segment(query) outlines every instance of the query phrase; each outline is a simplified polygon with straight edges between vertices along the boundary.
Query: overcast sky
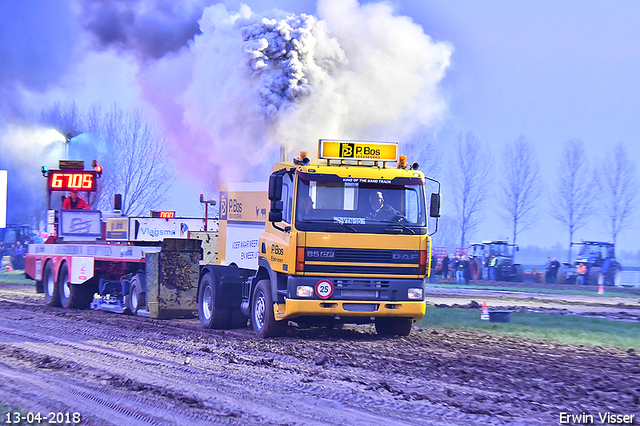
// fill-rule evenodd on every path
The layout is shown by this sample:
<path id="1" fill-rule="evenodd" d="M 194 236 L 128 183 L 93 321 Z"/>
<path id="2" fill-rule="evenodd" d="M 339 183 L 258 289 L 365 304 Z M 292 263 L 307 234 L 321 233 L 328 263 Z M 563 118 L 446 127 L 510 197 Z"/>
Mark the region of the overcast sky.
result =
<path id="1" fill-rule="evenodd" d="M 217 86 L 209 80 L 228 69 L 217 69 L 214 59 L 232 32 L 223 33 L 221 22 L 248 5 L 253 13 L 275 18 L 275 9 L 297 14 L 307 13 L 327 22 L 327 39 L 335 38 L 344 52 L 329 43 L 315 54 L 323 59 L 313 80 L 325 83 L 332 66 L 349 68 L 349 73 L 332 82 L 335 92 L 347 92 L 359 83 L 385 95 L 389 114 L 373 109 L 364 116 L 376 118 L 379 126 L 353 114 L 343 117 L 359 129 L 359 134 L 373 138 L 377 131 L 388 139 L 401 140 L 408 136 L 401 131 L 418 123 L 434 131 L 443 153 L 449 153 L 458 134 L 470 132 L 489 145 L 498 159 L 503 146 L 524 135 L 537 147 L 547 188 L 554 185 L 555 161 L 565 140 L 577 138 L 583 140 L 594 163 L 621 141 L 637 162 L 640 157 L 640 82 L 640 3 L 636 1 L 529 1 L 399 0 L 386 3 L 391 7 L 374 9 L 375 2 L 346 0 L 300 1 L 223 1 L 224 8 L 210 9 L 206 21 L 211 28 L 197 28 L 203 11 L 212 1 L 194 0 L 175 6 L 173 1 L 131 1 L 11 0 L 0 2 L 0 111 L 5 129 L 28 109 L 37 109 L 57 101 L 74 101 L 83 107 L 97 101 L 142 107 L 159 116 L 171 137 L 182 140 L 184 153 L 202 152 L 208 140 L 230 134 L 250 141 L 256 135 L 243 128 L 230 130 L 219 122 L 239 119 L 239 112 L 229 113 L 219 99 L 197 97 L 208 90 L 220 93 L 243 82 L 231 79 Z M 196 195 L 204 191 L 193 166 L 183 154 L 175 154 L 183 163 L 179 185 L 173 200 L 179 215 L 201 214 Z M 267 129 L 281 139 L 293 135 L 309 136 L 311 148 L 319 137 L 351 137 L 345 125 L 333 120 L 336 113 L 319 101 L 313 106 L 332 133 L 323 135 L 322 127 L 287 126 L 293 133 L 284 132 L 282 125 Z M 518 237 L 520 244 L 550 246 L 567 238 L 555 221 L 542 212 L 538 226 Z M 486 221 L 475 233 L 473 240 L 506 238 L 511 232 L 490 210 Z M 640 227 L 632 227 L 621 234 L 619 248 L 636 251 Z M 576 239 L 608 239 L 604 228 L 595 223 L 579 232 Z M 235 149 L 217 144 L 210 155 L 217 158 L 229 155 Z M 6 156 L 8 142 L 6 130 L 0 145 Z M 365 99 L 371 94 L 362 86 L 357 98 Z M 257 154 L 261 148 L 247 142 L 247 150 Z M 356 105 L 347 94 L 339 104 Z M 207 155 L 197 155 L 206 168 Z"/>

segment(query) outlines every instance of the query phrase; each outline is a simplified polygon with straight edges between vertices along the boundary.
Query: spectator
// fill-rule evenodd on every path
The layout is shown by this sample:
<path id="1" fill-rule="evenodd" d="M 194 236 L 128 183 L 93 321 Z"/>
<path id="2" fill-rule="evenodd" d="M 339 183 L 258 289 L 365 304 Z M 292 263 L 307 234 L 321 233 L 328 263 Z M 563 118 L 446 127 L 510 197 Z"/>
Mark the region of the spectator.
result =
<path id="1" fill-rule="evenodd" d="M 13 245 L 12 268 L 15 270 L 20 270 L 24 269 L 24 249 L 20 241 L 17 241 L 15 245 Z"/>
<path id="2" fill-rule="evenodd" d="M 442 270 L 442 274 L 445 281 L 448 279 L 449 266 L 450 260 L 447 254 L 448 253 L 445 253 L 442 259 L 442 267 L 441 265 Z"/>
<path id="3" fill-rule="evenodd" d="M 435 254 L 433 254 L 431 260 L 431 267 L 429 279 L 429 283 L 435 283 L 435 276 L 437 264 L 437 258 Z"/>
<path id="4" fill-rule="evenodd" d="M 496 281 L 496 273 L 497 257 L 494 255 L 492 255 L 491 258 L 489 265 L 489 270 L 490 280 L 492 281 Z"/>
<path id="5" fill-rule="evenodd" d="M 463 255 L 462 259 L 462 263 L 463 275 L 464 284 L 468 284 L 471 278 L 471 271 L 469 259 L 467 255 Z"/>
<path id="6" fill-rule="evenodd" d="M 464 284 L 464 263 L 463 259 L 460 255 L 456 255 L 456 283 L 459 284 Z"/>
<path id="7" fill-rule="evenodd" d="M 585 277 L 587 270 L 587 266 L 583 263 L 579 263 L 576 269 L 577 269 L 577 274 L 576 283 L 579 284 L 585 284 Z"/>
<path id="8" fill-rule="evenodd" d="M 558 262 L 556 257 L 554 257 L 550 264 L 550 269 L 551 281 L 552 285 L 557 283 L 557 278 L 558 270 L 560 266 L 560 263 Z"/>
<path id="9" fill-rule="evenodd" d="M 78 196 L 78 189 L 72 189 L 69 196 L 65 198 L 62 208 L 65 209 L 80 209 L 89 210 L 90 208 L 87 202 L 83 199 Z"/>
<path id="10" fill-rule="evenodd" d="M 545 283 L 549 284 L 551 281 L 551 276 L 550 272 L 551 268 L 550 269 L 551 262 L 551 258 L 549 257 L 548 256 L 545 265 Z"/>
<path id="11" fill-rule="evenodd" d="M 488 253 L 485 253 L 485 257 L 483 263 L 483 279 L 485 280 L 489 280 L 490 276 L 490 265 L 491 259 Z"/>

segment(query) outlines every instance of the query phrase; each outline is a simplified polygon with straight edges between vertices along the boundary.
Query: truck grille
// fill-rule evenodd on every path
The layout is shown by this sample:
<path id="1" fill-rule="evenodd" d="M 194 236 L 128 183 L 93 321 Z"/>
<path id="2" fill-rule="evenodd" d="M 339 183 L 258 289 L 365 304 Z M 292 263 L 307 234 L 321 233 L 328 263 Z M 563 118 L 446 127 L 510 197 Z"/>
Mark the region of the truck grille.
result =
<path id="1" fill-rule="evenodd" d="M 305 250 L 305 261 L 339 262 L 344 263 L 348 262 L 355 263 L 375 263 L 418 264 L 420 252 L 417 250 L 390 250 L 368 249 L 353 249 L 329 248 L 307 247 Z"/>
<path id="2" fill-rule="evenodd" d="M 416 250 L 386 250 L 308 247 L 304 249 L 305 264 L 304 271 L 310 273 L 353 274 L 364 275 L 419 275 L 419 266 L 420 252 Z"/>
<path id="3" fill-rule="evenodd" d="M 414 267 L 407 267 L 356 265 L 339 265 L 327 264 L 311 265 L 307 263 L 305 266 L 305 272 L 348 274 L 358 274 L 365 275 L 369 274 L 376 275 L 418 275 L 418 264 Z"/>

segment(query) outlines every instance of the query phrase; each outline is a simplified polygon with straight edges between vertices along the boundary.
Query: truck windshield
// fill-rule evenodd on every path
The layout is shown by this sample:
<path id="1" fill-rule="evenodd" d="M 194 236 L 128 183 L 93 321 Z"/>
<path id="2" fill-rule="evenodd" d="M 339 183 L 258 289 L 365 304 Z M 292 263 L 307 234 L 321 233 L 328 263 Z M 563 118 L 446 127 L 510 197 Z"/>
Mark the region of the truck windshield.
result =
<path id="1" fill-rule="evenodd" d="M 298 177 L 295 220 L 297 230 L 324 232 L 346 232 L 427 234 L 424 187 L 424 180 L 420 178 L 396 178 L 392 180 L 376 180 L 370 179 L 363 183 L 357 179 L 323 175 L 313 176 L 306 175 Z"/>

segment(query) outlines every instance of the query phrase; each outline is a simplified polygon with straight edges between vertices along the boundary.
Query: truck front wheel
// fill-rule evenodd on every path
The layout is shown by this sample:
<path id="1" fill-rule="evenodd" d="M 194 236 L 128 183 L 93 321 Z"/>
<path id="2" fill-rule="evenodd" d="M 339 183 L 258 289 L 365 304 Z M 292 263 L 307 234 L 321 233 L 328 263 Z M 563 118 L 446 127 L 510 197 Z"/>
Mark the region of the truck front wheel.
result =
<path id="1" fill-rule="evenodd" d="M 209 272 L 208 272 L 203 275 L 200 284 L 198 298 L 199 318 L 202 325 L 206 328 L 220 329 L 228 327 L 230 312 L 229 308 L 216 307 L 216 292 L 213 275 Z"/>
<path id="2" fill-rule="evenodd" d="M 274 314 L 273 303 L 271 295 L 270 280 L 262 280 L 258 282 L 253 293 L 251 315 L 251 322 L 253 329 L 257 336 L 261 338 L 276 337 L 283 335 L 286 329 L 287 321 L 276 321 Z"/>
<path id="3" fill-rule="evenodd" d="M 413 319 L 411 318 L 385 317 L 380 317 L 375 320 L 376 333 L 381 336 L 409 336 L 412 327 Z"/>

